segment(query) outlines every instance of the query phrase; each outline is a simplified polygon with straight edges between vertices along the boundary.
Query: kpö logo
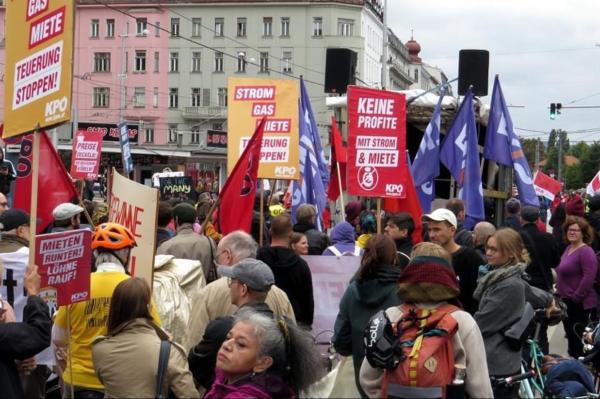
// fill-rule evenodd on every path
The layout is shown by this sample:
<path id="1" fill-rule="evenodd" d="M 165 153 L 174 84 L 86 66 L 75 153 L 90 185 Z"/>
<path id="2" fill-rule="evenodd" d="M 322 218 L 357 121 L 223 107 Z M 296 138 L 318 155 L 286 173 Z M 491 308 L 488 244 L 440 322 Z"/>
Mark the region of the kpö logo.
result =
<path id="1" fill-rule="evenodd" d="M 45 108 L 45 117 L 47 118 L 53 116 L 58 112 L 62 113 L 66 112 L 68 105 L 68 99 L 65 95 L 60 99 L 56 99 L 52 101 L 46 103 Z"/>
<path id="2" fill-rule="evenodd" d="M 79 301 L 84 300 L 88 297 L 88 292 L 86 291 L 82 291 L 84 292 L 73 293 L 71 296 L 71 302 L 75 302 Z"/>
<path id="3" fill-rule="evenodd" d="M 360 167 L 358 171 L 357 177 L 358 183 L 361 188 L 366 191 L 371 191 L 376 188 L 378 181 L 378 173 L 376 168 L 371 166 L 366 166 L 364 167 Z"/>
<path id="4" fill-rule="evenodd" d="M 386 184 L 385 190 L 386 194 L 396 196 L 401 196 L 404 190 L 404 188 L 402 184 Z"/>
<path id="5" fill-rule="evenodd" d="M 274 168 L 274 172 L 276 176 L 290 176 L 295 175 L 296 171 L 296 167 L 286 166 L 278 166 Z"/>

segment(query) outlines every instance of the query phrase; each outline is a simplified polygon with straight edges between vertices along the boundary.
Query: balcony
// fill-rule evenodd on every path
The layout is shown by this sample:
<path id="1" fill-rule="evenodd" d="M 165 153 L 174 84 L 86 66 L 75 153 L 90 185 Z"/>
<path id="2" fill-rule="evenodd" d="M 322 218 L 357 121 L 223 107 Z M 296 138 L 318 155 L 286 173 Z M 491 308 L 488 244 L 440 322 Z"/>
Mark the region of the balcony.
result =
<path id="1" fill-rule="evenodd" d="M 201 107 L 187 107 L 183 108 L 182 113 L 182 117 L 185 119 L 195 120 L 208 119 L 227 119 L 227 107 L 223 106 L 203 106 Z"/>

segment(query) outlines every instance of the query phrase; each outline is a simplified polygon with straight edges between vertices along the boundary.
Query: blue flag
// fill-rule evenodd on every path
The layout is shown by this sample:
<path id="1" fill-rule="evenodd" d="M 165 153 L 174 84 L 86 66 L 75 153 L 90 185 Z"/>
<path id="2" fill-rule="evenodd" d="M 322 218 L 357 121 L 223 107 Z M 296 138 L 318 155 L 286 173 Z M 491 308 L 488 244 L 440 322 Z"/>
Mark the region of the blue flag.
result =
<path id="1" fill-rule="evenodd" d="M 439 165 L 441 110 L 442 101 L 445 94 L 445 88 L 443 88 L 436 106 L 433 113 L 432 118 L 427 127 L 421 141 L 420 146 L 411 168 L 412 175 L 423 213 L 427 213 L 431 212 L 431 205 L 435 197 L 435 183 L 434 179 L 439 176 Z"/>
<path id="2" fill-rule="evenodd" d="M 478 222 L 485 218 L 478 145 L 476 126 L 473 104 L 473 92 L 469 89 L 447 134 L 441 147 L 440 160 L 448 169 L 460 187 L 459 196 L 465 203 L 465 228 L 470 229 Z"/>
<path id="3" fill-rule="evenodd" d="M 300 80 L 301 95 L 299 106 L 300 175 L 300 179 L 293 182 L 292 213 L 292 217 L 295 222 L 296 218 L 296 212 L 299 205 L 306 203 L 315 205 L 317 213 L 317 229 L 322 230 L 321 220 L 327 204 L 327 195 L 326 190 L 329 180 L 329 172 L 316 123 L 306 88 L 303 79 Z"/>
<path id="4" fill-rule="evenodd" d="M 484 153 L 485 158 L 495 161 L 503 166 L 513 167 L 520 199 L 522 204 L 539 207 L 539 200 L 535 191 L 532 174 L 524 153 L 519 139 L 514 130 L 513 125 L 502 91 L 499 81 L 498 76 L 495 77 L 493 92 L 489 116 Z"/>

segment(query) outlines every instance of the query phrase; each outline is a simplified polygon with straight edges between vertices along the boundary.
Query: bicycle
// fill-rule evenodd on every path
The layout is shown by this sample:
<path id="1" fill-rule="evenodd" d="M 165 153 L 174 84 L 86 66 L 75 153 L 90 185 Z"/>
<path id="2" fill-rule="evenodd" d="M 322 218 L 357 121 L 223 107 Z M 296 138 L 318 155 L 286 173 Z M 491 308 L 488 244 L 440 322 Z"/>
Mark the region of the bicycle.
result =
<path id="1" fill-rule="evenodd" d="M 545 309 L 536 309 L 533 320 L 535 328 L 533 336 L 526 341 L 530 348 L 529 355 L 529 363 L 522 359 L 521 372 L 518 376 L 526 376 L 520 380 L 519 396 L 523 398 L 534 398 L 535 394 L 539 394 L 540 398 L 544 396 L 545 384 L 544 377 L 541 371 L 542 367 L 542 362 L 544 354 L 539 346 L 539 336 L 542 325 L 546 318 Z"/>

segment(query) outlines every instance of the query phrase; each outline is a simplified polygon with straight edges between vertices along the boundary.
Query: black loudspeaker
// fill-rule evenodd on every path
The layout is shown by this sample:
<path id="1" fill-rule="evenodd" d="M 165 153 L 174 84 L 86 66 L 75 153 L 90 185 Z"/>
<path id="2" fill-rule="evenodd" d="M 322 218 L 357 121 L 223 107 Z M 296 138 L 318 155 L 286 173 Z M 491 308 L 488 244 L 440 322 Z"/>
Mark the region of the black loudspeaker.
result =
<path id="1" fill-rule="evenodd" d="M 324 83 L 326 93 L 346 93 L 348 85 L 354 85 L 356 81 L 355 76 L 355 72 L 357 61 L 357 53 L 349 49 L 339 48 L 327 48 L 326 53 L 325 84 Z"/>
<path id="2" fill-rule="evenodd" d="M 473 93 L 477 96 L 486 96 L 488 92 L 489 52 L 486 50 L 460 50 L 459 55 L 458 89 L 458 95 L 464 95 L 467 91 L 469 86 L 473 86 Z"/>

